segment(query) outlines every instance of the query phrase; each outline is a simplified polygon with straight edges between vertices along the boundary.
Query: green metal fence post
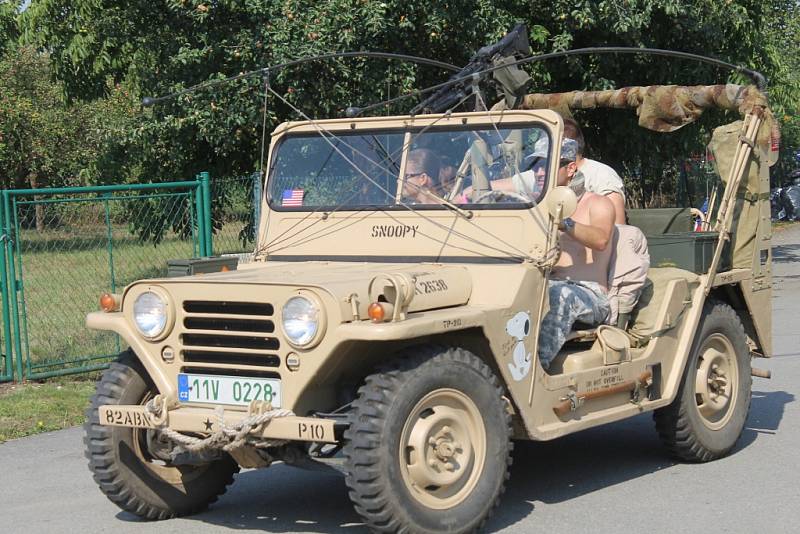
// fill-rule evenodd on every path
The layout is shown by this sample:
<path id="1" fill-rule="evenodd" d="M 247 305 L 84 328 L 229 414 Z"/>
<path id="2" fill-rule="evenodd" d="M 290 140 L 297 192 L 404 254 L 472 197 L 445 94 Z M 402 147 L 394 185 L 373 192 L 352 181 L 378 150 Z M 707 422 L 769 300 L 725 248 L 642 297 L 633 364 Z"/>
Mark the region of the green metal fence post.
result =
<path id="1" fill-rule="evenodd" d="M 24 377 L 23 372 L 21 335 L 19 321 L 18 299 L 17 295 L 19 288 L 16 278 L 15 265 L 15 258 L 13 238 L 17 238 L 15 234 L 11 234 L 11 205 L 10 201 L 11 191 L 3 191 L 3 211 L 6 236 L 5 246 L 7 247 L 7 275 L 8 279 L 7 283 L 8 287 L 7 298 L 11 304 L 11 319 L 13 323 L 13 337 L 16 366 L 16 379 L 22 381 Z"/>
<path id="2" fill-rule="evenodd" d="M 13 365 L 13 353 L 10 322 L 9 303 L 8 297 L 10 288 L 8 283 L 7 272 L 7 258 L 6 249 L 9 238 L 9 234 L 5 226 L 4 211 L 4 199 L 7 193 L 3 191 L 3 198 L 0 202 L 0 284 L 2 288 L 0 291 L 2 299 L 0 303 L 2 307 L 3 338 L 4 344 L 5 357 L 4 374 L 0 376 L 0 380 L 9 379 L 13 380 L 14 376 Z"/>
<path id="3" fill-rule="evenodd" d="M 198 236 L 199 232 L 197 219 L 196 196 L 196 187 L 194 192 L 190 191 L 186 197 L 186 202 L 188 206 L 190 221 L 191 221 L 192 251 L 192 257 L 198 257 Z M 192 192 L 195 196 L 195 202 L 192 198 Z"/>
<path id="4" fill-rule="evenodd" d="M 213 216 L 211 207 L 210 182 L 210 174 L 206 171 L 200 172 L 199 179 L 200 179 L 203 198 L 203 209 L 206 220 L 205 229 L 205 246 L 204 255 L 209 257 L 213 255 L 212 231 L 213 225 Z"/>
<path id="5" fill-rule="evenodd" d="M 195 200 L 194 201 L 196 212 L 196 223 L 198 236 L 197 245 L 197 256 L 200 257 L 204 256 L 206 248 L 205 242 L 206 234 L 205 227 L 207 223 L 207 219 L 205 215 L 204 207 L 202 183 L 200 180 L 200 175 L 196 175 L 195 178 L 197 182 L 194 191 Z"/>

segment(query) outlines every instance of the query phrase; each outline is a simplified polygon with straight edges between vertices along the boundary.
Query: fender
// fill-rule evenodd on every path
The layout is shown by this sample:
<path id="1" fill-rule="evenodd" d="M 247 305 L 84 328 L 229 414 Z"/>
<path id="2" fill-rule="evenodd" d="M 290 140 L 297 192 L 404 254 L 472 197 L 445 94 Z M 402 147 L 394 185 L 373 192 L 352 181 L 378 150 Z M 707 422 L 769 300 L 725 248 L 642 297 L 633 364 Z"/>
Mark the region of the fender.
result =
<path id="1" fill-rule="evenodd" d="M 382 323 L 375 323 L 364 321 L 342 324 L 336 328 L 341 339 L 372 341 L 403 340 L 428 335 L 432 335 L 475 327 L 484 327 L 486 311 L 465 307 L 459 307 L 408 314 L 407 320 Z"/>

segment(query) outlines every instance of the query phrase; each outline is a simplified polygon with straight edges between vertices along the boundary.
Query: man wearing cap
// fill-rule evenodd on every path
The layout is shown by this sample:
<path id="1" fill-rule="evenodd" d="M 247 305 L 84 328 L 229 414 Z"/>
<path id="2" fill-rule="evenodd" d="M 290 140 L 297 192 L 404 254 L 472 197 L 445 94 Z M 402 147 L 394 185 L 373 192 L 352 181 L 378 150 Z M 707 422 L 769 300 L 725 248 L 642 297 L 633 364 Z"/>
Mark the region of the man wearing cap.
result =
<path id="1" fill-rule="evenodd" d="M 550 309 L 541 322 L 538 355 L 543 366 L 546 370 L 565 342 L 567 336 L 577 321 L 589 327 L 604 324 L 609 314 L 608 287 L 608 272 L 613 247 L 609 246 L 612 241 L 614 231 L 615 207 L 608 197 L 588 191 L 572 183 L 579 171 L 576 162 L 578 147 L 574 139 L 565 138 L 562 143 L 560 164 L 557 177 L 557 185 L 572 187 L 578 197 L 577 209 L 572 217 L 564 220 L 560 226 L 560 239 L 561 253 L 548 286 Z"/>
<path id="2" fill-rule="evenodd" d="M 489 185 L 493 191 L 506 191 L 516 193 L 526 197 L 533 201 L 537 201 L 544 186 L 547 170 L 549 139 L 544 136 L 536 141 L 533 152 L 524 156 L 514 176 L 492 180 Z M 464 189 L 462 202 L 468 202 L 472 192 L 472 186 Z"/>
<path id="3" fill-rule="evenodd" d="M 615 208 L 615 223 L 620 224 L 626 224 L 625 207 L 625 197 L 623 181 L 614 169 L 600 162 L 584 157 L 585 143 L 583 134 L 577 122 L 571 118 L 564 118 L 564 136 L 577 141 L 577 154 L 576 158 L 577 172 L 572 186 L 575 191 L 582 186 L 588 191 L 607 196 Z"/>

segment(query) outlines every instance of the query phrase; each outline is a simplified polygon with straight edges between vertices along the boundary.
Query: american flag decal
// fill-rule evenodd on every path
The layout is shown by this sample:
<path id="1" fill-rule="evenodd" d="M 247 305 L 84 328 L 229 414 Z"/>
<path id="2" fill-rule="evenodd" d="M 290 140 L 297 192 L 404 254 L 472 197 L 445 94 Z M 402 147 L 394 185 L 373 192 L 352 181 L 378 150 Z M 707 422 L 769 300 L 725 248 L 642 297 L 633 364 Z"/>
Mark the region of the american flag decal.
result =
<path id="1" fill-rule="evenodd" d="M 282 200 L 281 205 L 285 207 L 294 207 L 303 206 L 304 189 L 288 189 L 283 191 L 282 196 Z"/>

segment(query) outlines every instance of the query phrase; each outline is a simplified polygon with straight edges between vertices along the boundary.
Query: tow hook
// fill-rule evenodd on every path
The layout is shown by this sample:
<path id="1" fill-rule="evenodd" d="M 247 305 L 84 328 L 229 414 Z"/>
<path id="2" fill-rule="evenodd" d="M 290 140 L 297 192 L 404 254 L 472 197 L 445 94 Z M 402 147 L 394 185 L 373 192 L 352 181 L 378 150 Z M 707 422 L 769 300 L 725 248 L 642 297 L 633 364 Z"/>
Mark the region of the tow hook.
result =
<path id="1" fill-rule="evenodd" d="M 751 368 L 751 375 L 755 377 L 763 378 L 767 379 L 771 379 L 771 371 L 769 370 L 764 370 L 755 368 Z"/>

